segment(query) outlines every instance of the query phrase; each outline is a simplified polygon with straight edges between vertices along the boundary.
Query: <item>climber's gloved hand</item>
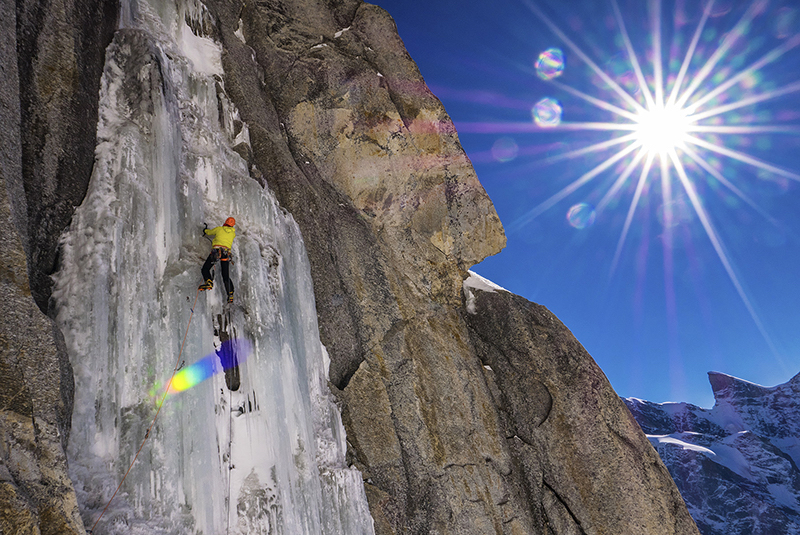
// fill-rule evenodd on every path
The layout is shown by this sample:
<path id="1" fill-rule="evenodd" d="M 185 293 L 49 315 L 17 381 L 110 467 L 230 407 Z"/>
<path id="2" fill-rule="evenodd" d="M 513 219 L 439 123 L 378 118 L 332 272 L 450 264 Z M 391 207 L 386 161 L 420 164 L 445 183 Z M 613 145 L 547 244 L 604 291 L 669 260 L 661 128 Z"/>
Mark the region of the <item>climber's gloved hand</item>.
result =
<path id="1" fill-rule="evenodd" d="M 206 224 L 204 221 L 204 229 L 203 234 L 205 235 L 206 232 L 205 232 L 208 228 L 207 222 Z"/>

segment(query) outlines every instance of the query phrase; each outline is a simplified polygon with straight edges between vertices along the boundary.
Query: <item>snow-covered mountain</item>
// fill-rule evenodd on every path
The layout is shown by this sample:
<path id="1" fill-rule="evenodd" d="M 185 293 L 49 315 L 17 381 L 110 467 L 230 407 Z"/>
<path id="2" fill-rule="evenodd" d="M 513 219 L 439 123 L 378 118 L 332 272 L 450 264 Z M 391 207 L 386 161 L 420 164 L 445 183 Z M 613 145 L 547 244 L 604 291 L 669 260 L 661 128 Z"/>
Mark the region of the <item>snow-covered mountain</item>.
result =
<path id="1" fill-rule="evenodd" d="M 659 453 L 674 479 L 702 535 L 787 535 L 800 533 L 800 391 L 800 374 L 784 384 L 773 387 L 765 387 L 713 371 L 709 376 L 716 402 L 713 408 L 705 409 L 686 403 L 654 403 L 633 398 L 626 399 L 626 404 Z"/>

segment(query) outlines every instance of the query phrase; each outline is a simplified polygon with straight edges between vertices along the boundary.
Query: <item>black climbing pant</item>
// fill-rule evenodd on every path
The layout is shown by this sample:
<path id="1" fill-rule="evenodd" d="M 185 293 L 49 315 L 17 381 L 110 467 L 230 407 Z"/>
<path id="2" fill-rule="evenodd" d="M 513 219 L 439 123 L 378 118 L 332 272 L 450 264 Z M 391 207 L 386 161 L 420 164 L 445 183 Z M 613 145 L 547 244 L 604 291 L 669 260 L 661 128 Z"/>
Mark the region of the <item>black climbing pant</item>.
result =
<path id="1" fill-rule="evenodd" d="M 204 280 L 213 280 L 214 276 L 212 269 L 218 260 L 220 261 L 220 268 L 223 281 L 227 294 L 234 292 L 234 286 L 229 276 L 229 267 L 231 260 L 230 250 L 219 247 L 214 247 L 205 262 L 201 270 L 202 275 Z"/>

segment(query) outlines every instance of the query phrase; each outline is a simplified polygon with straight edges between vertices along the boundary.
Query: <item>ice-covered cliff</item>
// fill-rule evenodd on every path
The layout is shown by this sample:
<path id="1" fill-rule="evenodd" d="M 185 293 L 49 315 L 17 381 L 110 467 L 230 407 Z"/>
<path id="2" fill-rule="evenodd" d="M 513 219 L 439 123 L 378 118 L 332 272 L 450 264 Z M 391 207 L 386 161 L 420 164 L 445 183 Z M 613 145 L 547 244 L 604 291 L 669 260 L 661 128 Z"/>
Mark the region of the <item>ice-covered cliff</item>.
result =
<path id="1" fill-rule="evenodd" d="M 705 409 L 686 403 L 667 403 L 659 404 L 631 398 L 625 401 L 636 419 L 648 436 L 673 476 L 701 532 L 705 535 L 786 535 L 800 533 L 800 392 L 800 374 L 787 383 L 772 387 L 765 387 L 719 373 L 709 373 L 716 402 L 713 408 Z"/>
<path id="2" fill-rule="evenodd" d="M 280 208 L 271 193 L 250 178 L 246 162 L 230 147 L 249 142 L 246 130 L 233 128 L 239 117 L 224 94 L 219 45 L 201 31 L 207 14 L 201 4 L 134 1 L 122 7 L 123 24 L 107 51 L 100 95 L 98 138 L 94 169 L 87 194 L 62 239 L 61 254 L 52 297 L 57 323 L 64 334 L 75 377 L 75 406 L 68 452 L 70 470 L 86 526 L 92 526 L 129 466 L 148 429 L 187 332 L 182 358 L 188 365 L 217 350 L 225 339 L 246 341 L 253 351 L 239 366 L 240 384 L 232 386 L 220 373 L 186 391 L 168 397 L 146 446 L 96 530 L 100 533 L 372 533 L 360 472 L 345 466 L 345 438 L 339 415 L 328 393 L 326 351 L 319 341 L 312 283 L 302 239 L 293 218 Z M 235 303 L 224 310 L 222 289 L 197 294 L 200 267 L 211 246 L 202 236 L 202 222 L 218 225 L 230 214 L 238 220 L 232 274 L 236 286 Z"/>

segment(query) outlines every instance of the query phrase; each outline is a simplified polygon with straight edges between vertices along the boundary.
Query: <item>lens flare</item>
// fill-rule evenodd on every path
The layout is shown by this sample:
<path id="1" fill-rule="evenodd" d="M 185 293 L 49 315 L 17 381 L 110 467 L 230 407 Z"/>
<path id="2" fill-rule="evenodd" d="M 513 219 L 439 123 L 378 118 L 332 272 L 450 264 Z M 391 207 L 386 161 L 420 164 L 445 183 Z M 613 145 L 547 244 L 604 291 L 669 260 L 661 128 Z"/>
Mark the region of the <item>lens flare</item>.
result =
<path id="1" fill-rule="evenodd" d="M 517 156 L 519 152 L 519 147 L 513 139 L 509 137 L 504 137 L 497 140 L 492 146 L 491 151 L 492 156 L 496 161 L 503 162 L 508 162 L 514 160 Z"/>
<path id="2" fill-rule="evenodd" d="M 544 98 L 536 103 L 532 109 L 532 116 L 534 121 L 538 126 L 545 127 L 553 127 L 558 125 L 561 123 L 562 113 L 562 108 L 557 100 L 550 98 Z"/>
<path id="3" fill-rule="evenodd" d="M 567 213 L 567 222 L 573 227 L 580 230 L 588 228 L 594 224 L 596 217 L 596 212 L 593 206 L 587 203 L 583 202 L 572 206 Z"/>
<path id="4" fill-rule="evenodd" d="M 535 64 L 536 73 L 541 78 L 545 80 L 551 80 L 561 75 L 565 66 L 564 55 L 561 49 L 555 48 L 549 48 L 540 54 Z"/>
<path id="5" fill-rule="evenodd" d="M 775 18 L 775 36 L 781 39 L 789 37 L 795 33 L 800 29 L 800 16 L 798 16 L 798 10 L 794 8 L 783 7 L 778 10 L 777 16 Z"/>
<path id="6" fill-rule="evenodd" d="M 172 395 L 189 389 L 211 377 L 215 374 L 235 367 L 244 362 L 251 352 L 251 345 L 247 340 L 239 339 L 237 340 L 229 340 L 222 343 L 219 349 L 176 373 L 173 378 L 169 387 L 168 393 Z"/>
<path id="7" fill-rule="evenodd" d="M 776 134 L 800 135 L 800 124 L 768 123 L 771 119 L 796 120 L 796 115 L 782 119 L 769 108 L 757 106 L 800 92 L 800 79 L 780 85 L 765 79 L 765 67 L 778 67 L 780 59 L 800 45 L 797 9 L 786 7 L 770 15 L 767 0 L 756 0 L 740 6 L 731 0 L 709 0 L 698 5 L 701 14 L 688 43 L 677 33 L 667 47 L 662 45 L 662 29 L 666 28 L 660 1 L 648 2 L 649 44 L 641 50 L 636 49 L 628 32 L 618 0 L 610 0 L 624 53 L 615 55 L 602 67 L 531 0 L 522 1 L 590 72 L 590 82 L 577 89 L 555 79 L 564 71 L 564 53 L 555 47 L 544 51 L 536 63 L 536 74 L 557 89 L 611 116 L 607 121 L 562 122 L 562 104 L 551 98 L 542 99 L 532 108 L 533 120 L 542 132 L 545 126 L 560 133 L 575 131 L 593 132 L 590 144 L 549 157 L 541 163 L 545 165 L 610 151 L 614 152 L 511 223 L 518 230 L 599 176 L 615 173 L 617 179 L 604 181 L 611 185 L 595 211 L 619 205 L 611 200 L 625 192 L 633 194 L 610 269 L 614 273 L 638 207 L 649 204 L 648 194 L 660 195 L 659 218 L 664 226 L 663 237 L 665 273 L 672 274 L 672 244 L 680 223 L 700 225 L 752 320 L 777 358 L 778 352 L 743 285 L 701 194 L 711 189 L 728 206 L 748 205 L 774 225 L 775 219 L 748 197 L 753 175 L 762 173 L 783 183 L 800 182 L 800 173 L 750 155 L 749 150 L 767 152 Z M 594 223 L 595 209 L 584 202 L 571 206 L 566 219 L 574 228 L 585 228 Z M 751 33 L 766 26 L 782 41 L 759 57 L 750 58 L 765 42 Z M 749 187 L 737 187 L 731 173 L 733 163 L 751 167 Z M 726 31 L 712 26 L 730 20 L 734 24 Z M 611 94 L 605 97 L 589 94 L 586 88 Z M 612 134 L 605 142 L 598 135 L 606 131 Z M 697 19 L 680 16 L 688 25 Z M 685 46 L 683 60 L 678 52 Z M 726 160 L 724 167 L 715 162 Z M 735 12 L 738 19 L 729 19 Z"/>
<path id="8" fill-rule="evenodd" d="M 711 6 L 710 11 L 710 16 L 716 18 L 721 17 L 729 13 L 733 6 L 733 0 L 715 0 Z"/>

